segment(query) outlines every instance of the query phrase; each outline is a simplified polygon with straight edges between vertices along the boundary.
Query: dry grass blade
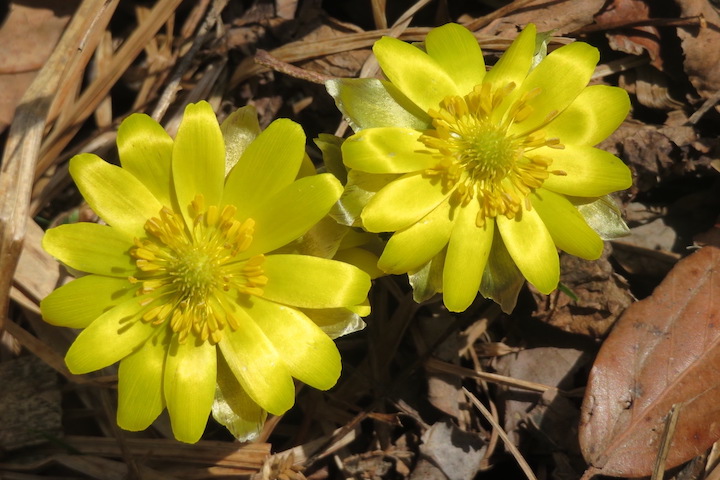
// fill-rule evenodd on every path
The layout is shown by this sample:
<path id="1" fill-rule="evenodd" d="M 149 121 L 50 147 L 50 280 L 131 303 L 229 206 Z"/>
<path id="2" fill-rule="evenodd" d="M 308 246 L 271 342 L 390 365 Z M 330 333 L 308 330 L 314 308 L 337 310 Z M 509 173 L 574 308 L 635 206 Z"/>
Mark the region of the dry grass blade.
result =
<path id="1" fill-rule="evenodd" d="M 492 425 L 493 429 L 497 432 L 507 448 L 513 456 L 524 473 L 529 480 L 537 480 L 537 479 L 529 465 L 515 445 L 510 440 L 505 432 L 490 412 L 473 394 L 463 387 L 462 390 L 466 396 L 481 413 L 486 420 Z"/>
<path id="2" fill-rule="evenodd" d="M 464 377 L 475 378 L 494 383 L 542 393 L 551 390 L 558 390 L 557 388 L 539 383 L 521 380 L 501 375 L 485 372 L 476 371 L 451 364 L 432 358 L 430 358 L 425 362 L 425 366 L 428 370 L 446 373 L 450 373 Z"/>
<path id="3" fill-rule="evenodd" d="M 14 272 L 16 268 L 25 234 L 35 169 L 47 117 L 66 66 L 77 53 L 79 46 L 87 34 L 89 24 L 106 6 L 91 0 L 86 0 L 80 7 L 52 54 L 24 95 L 16 111 L 5 148 L 0 175 L 0 268 L 4 275 L 0 276 L 0 330 L 2 330 L 9 303 L 9 294 Z"/>
<path id="4" fill-rule="evenodd" d="M 387 35 L 389 36 L 398 38 L 406 31 L 415 14 L 423 7 L 429 3 L 429 0 L 419 0 L 401 15 L 392 26 Z M 374 77 L 379 71 L 380 67 L 374 55 L 371 55 L 366 61 L 361 70 L 360 77 Z"/>
<path id="5" fill-rule="evenodd" d="M 198 32 L 190 48 L 180 60 L 175 70 L 167 83 L 161 96 L 151 116 L 157 121 L 161 120 L 171 103 L 175 98 L 183 75 L 190 65 L 192 60 L 199 50 L 205 37 L 216 23 L 219 18 L 220 13 L 227 4 L 227 0 L 216 0 L 213 4 Z"/>
<path id="6" fill-rule="evenodd" d="M 133 456 L 188 465 L 199 465 L 210 464 L 222 467 L 229 467 L 237 469 L 237 473 L 254 473 L 260 470 L 265 460 L 270 454 L 270 444 L 261 444 L 251 443 L 243 445 L 217 441 L 201 441 L 195 444 L 181 444 L 174 440 L 154 439 L 141 439 L 127 438 L 126 443 L 128 450 Z M 121 457 L 121 450 L 113 438 L 81 437 L 72 436 L 64 439 L 65 444 L 86 455 L 93 455 L 115 457 Z"/>
<path id="7" fill-rule="evenodd" d="M 489 24 L 494 20 L 501 18 L 510 14 L 511 13 L 520 9 L 535 1 L 536 0 L 514 0 L 514 1 L 502 7 L 487 15 L 478 18 L 466 25 L 466 27 L 472 31 L 475 31 Z"/>
<path id="8" fill-rule="evenodd" d="M 674 404 L 669 413 L 662 436 L 661 443 L 661 447 L 658 453 L 651 478 L 651 480 L 660 480 L 664 477 L 665 469 L 665 464 L 680 412 L 682 408 L 682 404 Z"/>
<path id="9" fill-rule="evenodd" d="M 373 16 L 374 22 L 377 29 L 384 29 L 388 27 L 386 13 L 386 0 L 372 0 L 371 5 Z"/>
<path id="10" fill-rule="evenodd" d="M 53 130 L 43 144 L 41 157 L 38 163 L 38 171 L 42 172 L 50 166 L 75 135 L 84 120 L 89 117 L 138 55 L 144 47 L 173 13 L 182 0 L 160 0 L 154 7 L 144 22 L 138 26 L 114 56 L 112 65 L 105 73 L 94 80 L 61 119 L 59 119 Z"/>
<path id="11" fill-rule="evenodd" d="M 392 34 L 392 29 L 384 29 L 344 35 L 341 42 L 336 38 L 331 38 L 315 41 L 302 40 L 288 43 L 268 52 L 274 57 L 281 61 L 291 63 L 307 60 L 314 58 L 371 47 L 379 38 Z M 242 82 L 258 74 L 268 70 L 267 67 L 255 64 L 254 58 L 250 57 L 241 62 L 235 70 L 230 80 L 229 89 L 234 89 Z M 431 29 L 424 27 L 410 27 L 397 37 L 406 41 L 422 41 Z M 510 43 L 510 39 L 504 39 L 493 36 L 477 36 L 485 49 L 503 49 Z M 423 4 L 430 0 L 422 0 L 419 4 Z"/>

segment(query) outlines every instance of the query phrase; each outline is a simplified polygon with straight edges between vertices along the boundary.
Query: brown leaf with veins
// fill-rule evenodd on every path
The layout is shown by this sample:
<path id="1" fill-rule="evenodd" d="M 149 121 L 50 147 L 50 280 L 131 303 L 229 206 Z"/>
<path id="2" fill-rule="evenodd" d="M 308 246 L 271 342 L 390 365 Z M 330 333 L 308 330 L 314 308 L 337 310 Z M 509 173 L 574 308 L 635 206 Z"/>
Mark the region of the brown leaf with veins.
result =
<path id="1" fill-rule="evenodd" d="M 633 477 L 650 476 L 657 455 L 667 415 L 673 405 L 678 404 L 681 409 L 666 461 L 666 468 L 672 468 L 700 454 L 720 437 L 720 248 L 707 246 L 678 263 L 650 297 L 631 306 L 620 319 L 601 348 L 591 372 L 582 408 L 580 443 L 585 458 L 593 467 L 586 472 L 585 479 L 594 474 Z"/>

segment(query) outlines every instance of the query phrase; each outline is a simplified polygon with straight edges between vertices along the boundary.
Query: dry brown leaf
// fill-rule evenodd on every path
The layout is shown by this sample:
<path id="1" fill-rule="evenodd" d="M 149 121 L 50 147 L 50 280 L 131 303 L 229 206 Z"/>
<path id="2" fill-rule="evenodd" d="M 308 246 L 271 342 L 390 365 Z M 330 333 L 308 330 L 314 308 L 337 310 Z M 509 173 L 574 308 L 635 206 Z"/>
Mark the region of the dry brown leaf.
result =
<path id="1" fill-rule="evenodd" d="M 609 139 L 600 144 L 600 148 L 620 152 L 622 157 L 633 168 L 635 175 L 633 188 L 640 192 L 647 192 L 672 175 L 681 175 L 696 167 L 698 163 L 690 160 L 697 149 L 696 135 L 691 127 L 666 125 L 646 124 L 635 121 L 625 121 Z M 618 144 L 622 145 L 619 150 L 614 147 Z"/>
<path id="2" fill-rule="evenodd" d="M 423 434 L 420 454 L 430 459 L 445 475 L 450 480 L 469 480 L 475 477 L 487 449 L 485 442 L 476 433 L 463 431 L 447 419 L 436 423 Z"/>
<path id="3" fill-rule="evenodd" d="M 428 400 L 437 409 L 457 419 L 461 418 L 463 410 L 459 403 L 463 397 L 461 390 L 462 380 L 460 375 L 444 372 L 437 372 L 427 371 L 428 389 Z M 439 321 L 436 317 L 424 316 L 417 319 L 417 328 L 413 331 L 419 351 L 425 351 L 445 335 L 448 326 Z M 460 348 L 457 334 L 453 333 L 435 347 L 433 356 L 445 362 L 457 364 L 459 360 L 458 353 Z"/>
<path id="4" fill-rule="evenodd" d="M 540 32 L 554 31 L 555 35 L 563 35 L 580 29 L 592 23 L 594 15 L 603 7 L 606 0 L 563 1 L 543 0 L 516 0 L 484 17 L 469 22 L 468 27 L 472 30 L 488 25 L 482 32 L 504 35 L 509 32 L 514 37 L 517 33 L 517 26 L 524 26 L 530 23 L 534 23 Z M 497 22 L 488 24 L 490 19 L 497 20 Z"/>
<path id="5" fill-rule="evenodd" d="M 552 387 L 565 388 L 572 387 L 573 375 L 590 361 L 582 351 L 574 349 L 550 347 L 540 347 L 523 350 L 516 354 L 503 357 L 496 362 L 496 371 L 500 374 L 519 380 L 526 380 L 541 383 Z M 529 423 L 540 426 L 545 421 L 546 436 L 568 437 L 567 430 L 559 430 L 546 426 L 552 421 L 541 418 L 542 414 L 547 413 L 547 408 L 534 412 L 533 418 L 529 418 L 529 411 L 541 402 L 541 395 L 521 388 L 510 386 L 500 386 L 498 400 L 504 412 L 504 428 L 513 443 L 519 444 L 522 436 L 520 425 Z M 550 389 L 545 392 L 551 398 L 556 389 Z M 577 415 L 577 407 L 574 412 L 570 411 L 564 412 L 569 415 Z"/>
<path id="6" fill-rule="evenodd" d="M 635 55 L 640 55 L 644 52 L 648 53 L 652 65 L 662 71 L 663 63 L 660 54 L 660 36 L 657 28 L 653 26 L 635 26 L 613 31 L 607 34 L 610 46 L 615 50 Z M 595 22 L 597 26 L 611 29 L 620 26 L 651 19 L 649 2 L 642 0 L 614 0 L 607 5 L 600 14 L 595 17 Z"/>
<path id="7" fill-rule="evenodd" d="M 592 465 L 584 478 L 595 474 L 635 477 L 650 475 L 657 455 L 666 417 L 672 406 L 678 404 L 681 410 L 665 465 L 670 468 L 697 456 L 720 438 L 720 402 L 720 380 L 717 373 L 720 369 L 720 282 L 716 272 L 720 266 L 720 249 L 709 245 L 679 262 L 650 297 L 631 306 L 621 318 L 601 348 L 591 372 L 582 410 L 580 442 L 584 457 Z"/>
<path id="8" fill-rule="evenodd" d="M 646 107 L 668 111 L 676 110 L 682 107 L 683 103 L 677 100 L 671 95 L 672 81 L 667 75 L 650 65 L 642 65 L 621 73 L 619 77 L 619 86 L 627 91 L 632 95 L 636 96 L 639 103 Z"/>
<path id="9" fill-rule="evenodd" d="M 4 130 L 12 120 L 16 105 L 29 85 L 35 77 L 36 73 L 43 65 L 51 53 L 71 15 L 77 7 L 79 0 L 57 2 L 52 0 L 32 0 L 28 1 L 10 3 L 8 16 L 0 29 L 0 102 L 0 133 Z"/>
<path id="10" fill-rule="evenodd" d="M 568 332 L 599 338 L 605 337 L 616 320 L 631 303 L 633 299 L 626 281 L 615 273 L 609 259 L 612 249 L 608 243 L 600 259 L 591 261 L 566 254 L 561 254 L 561 283 L 575 295 L 576 299 L 559 289 L 549 295 L 544 295 L 532 290 L 537 304 L 537 310 L 533 316 L 549 324 Z"/>
<path id="11" fill-rule="evenodd" d="M 703 98 L 709 98 L 720 89 L 720 33 L 717 28 L 720 23 L 720 15 L 717 9 L 706 0 L 675 0 L 681 9 L 681 15 L 685 17 L 702 16 L 706 23 L 707 27 L 689 27 L 679 28 L 678 31 L 684 55 L 683 59 L 685 71 L 694 87 Z"/>

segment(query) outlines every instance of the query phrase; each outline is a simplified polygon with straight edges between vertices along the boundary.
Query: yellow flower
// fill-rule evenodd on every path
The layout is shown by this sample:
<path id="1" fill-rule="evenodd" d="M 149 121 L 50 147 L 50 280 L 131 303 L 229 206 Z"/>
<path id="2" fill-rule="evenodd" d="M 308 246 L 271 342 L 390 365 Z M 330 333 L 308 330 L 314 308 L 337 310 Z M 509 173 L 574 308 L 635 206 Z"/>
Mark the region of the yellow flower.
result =
<path id="1" fill-rule="evenodd" d="M 44 238 L 43 248 L 71 268 L 90 273 L 56 290 L 40 304 L 44 319 L 52 324 L 83 329 L 67 353 L 66 362 L 72 372 L 81 375 L 119 362 L 118 424 L 129 431 L 146 429 L 166 407 L 176 439 L 193 443 L 201 437 L 210 411 L 239 438 L 250 438 L 262 425 L 267 412 L 281 415 L 295 403 L 293 377 L 322 390 L 335 385 L 341 368 L 339 352 L 327 332 L 347 333 L 366 299 L 370 283 L 368 275 L 352 265 L 318 257 L 272 253 L 305 233 L 327 214 L 342 192 L 341 184 L 329 174 L 297 178 L 304 160 L 305 135 L 299 125 L 282 118 L 260 133 L 253 109 L 240 109 L 220 127 L 209 103 L 189 104 L 174 140 L 150 117 L 136 113 L 122 123 L 117 138 L 121 167 L 114 166 L 89 153 L 72 158 L 69 171 L 89 204 L 108 225 L 81 223 L 49 229 Z M 321 318 L 322 327 L 310 319 Z"/>
<path id="2" fill-rule="evenodd" d="M 367 79 L 330 80 L 326 86 L 355 132 L 342 146 L 343 159 L 349 169 L 347 186 L 341 202 L 347 224 L 361 225 L 370 232 L 394 232 L 379 261 L 379 267 L 390 274 L 410 273 L 416 299 L 442 291 L 445 305 L 454 312 L 468 308 L 478 292 L 499 302 L 507 312 L 513 308 L 524 278 L 545 294 L 556 288 L 559 277 L 558 248 L 585 259 L 598 259 L 603 247 L 602 239 L 593 229 L 599 222 L 584 218 L 584 203 L 605 212 L 600 217 L 613 215 L 604 195 L 631 186 L 630 170 L 615 156 L 593 147 L 612 133 L 629 113 L 627 92 L 615 87 L 587 85 L 598 59 L 598 50 L 580 41 L 558 48 L 534 66 L 536 42 L 535 25 L 528 25 L 492 69 L 486 72 L 482 51 L 473 35 L 461 25 L 449 24 L 430 31 L 423 45 L 411 45 L 387 36 L 375 43 L 374 52 L 387 80 Z"/>

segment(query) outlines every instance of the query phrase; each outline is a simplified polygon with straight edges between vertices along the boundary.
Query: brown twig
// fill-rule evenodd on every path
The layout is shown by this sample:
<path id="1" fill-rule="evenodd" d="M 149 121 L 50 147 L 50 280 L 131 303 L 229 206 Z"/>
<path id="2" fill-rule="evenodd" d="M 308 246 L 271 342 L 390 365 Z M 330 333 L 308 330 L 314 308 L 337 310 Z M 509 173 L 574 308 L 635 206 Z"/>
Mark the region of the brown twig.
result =
<path id="1" fill-rule="evenodd" d="M 705 26 L 705 19 L 701 16 L 691 16 L 693 17 L 673 18 L 657 18 L 645 19 L 634 21 L 624 21 L 612 22 L 603 24 L 589 25 L 578 30 L 574 33 L 581 34 L 585 34 L 594 32 L 647 26 L 662 27 L 701 27 Z"/>
<path id="2" fill-rule="evenodd" d="M 695 112 L 691 115 L 686 123 L 688 125 L 694 125 L 713 107 L 720 101 L 720 89 L 711 96 L 712 97 L 707 98 L 701 107 Z"/>
<path id="3" fill-rule="evenodd" d="M 270 69 L 287 75 L 299 79 L 318 84 L 323 84 L 328 80 L 334 79 L 335 77 L 304 69 L 283 61 L 275 57 L 266 50 L 258 49 L 254 58 L 256 63 L 264 66 Z"/>
<path id="4" fill-rule="evenodd" d="M 491 23 L 493 20 L 504 17 L 515 11 L 520 9 L 537 0 L 514 0 L 513 2 L 498 9 L 487 15 L 478 18 L 467 24 L 466 26 L 470 31 L 475 31 Z"/>

